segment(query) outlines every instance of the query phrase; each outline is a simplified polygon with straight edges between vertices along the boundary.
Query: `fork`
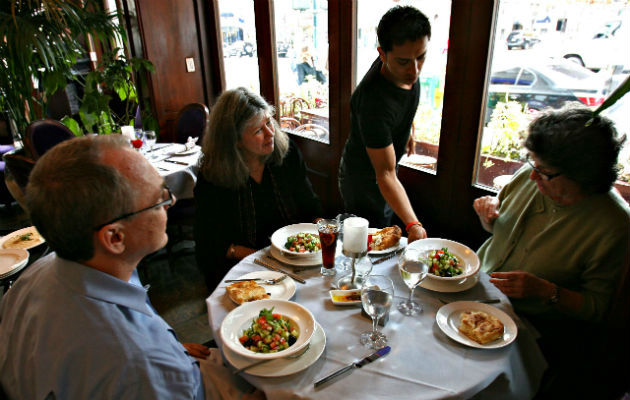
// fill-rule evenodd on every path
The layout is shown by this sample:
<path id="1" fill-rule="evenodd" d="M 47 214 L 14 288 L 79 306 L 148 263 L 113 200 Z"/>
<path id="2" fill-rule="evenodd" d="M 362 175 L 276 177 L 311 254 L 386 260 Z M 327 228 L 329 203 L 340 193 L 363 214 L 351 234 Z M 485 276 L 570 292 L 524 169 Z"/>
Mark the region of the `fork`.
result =
<path id="1" fill-rule="evenodd" d="M 258 361 L 241 368 L 234 370 L 233 373 L 235 375 L 248 369 L 266 362 L 279 359 L 295 359 L 300 357 L 309 349 L 310 345 L 310 343 L 308 343 L 305 349 L 298 352 L 298 353 L 287 356 L 286 357 L 271 359 L 260 360 Z"/>
<path id="2" fill-rule="evenodd" d="M 228 283 L 236 282 L 255 281 L 263 284 L 274 285 L 282 281 L 287 278 L 287 275 L 286 275 L 279 276 L 281 277 L 270 279 L 255 278 L 249 279 L 236 279 L 226 280 L 223 282 Z"/>

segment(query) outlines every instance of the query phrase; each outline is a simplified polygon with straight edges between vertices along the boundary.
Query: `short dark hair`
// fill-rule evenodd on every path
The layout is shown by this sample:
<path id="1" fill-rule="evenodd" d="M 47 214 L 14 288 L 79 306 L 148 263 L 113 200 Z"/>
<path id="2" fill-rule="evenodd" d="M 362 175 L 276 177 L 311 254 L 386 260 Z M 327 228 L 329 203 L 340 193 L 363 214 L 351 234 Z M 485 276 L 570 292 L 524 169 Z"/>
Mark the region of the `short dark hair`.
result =
<path id="1" fill-rule="evenodd" d="M 617 160 L 626 136 L 619 137 L 613 122 L 608 118 L 599 115 L 594 117 L 592 112 L 589 108 L 574 103 L 570 103 L 562 109 L 545 112 L 531 123 L 529 127 L 529 133 L 525 143 L 525 147 L 536 154 L 539 159 L 579 185 L 584 192 L 590 194 L 608 192 L 616 180 L 618 172 Z"/>
<path id="2" fill-rule="evenodd" d="M 400 45 L 408 41 L 414 41 L 426 36 L 429 40 L 431 36 L 431 28 L 429 20 L 422 12 L 415 8 L 410 6 L 395 6 L 386 12 L 381 19 L 377 29 L 377 33 L 379 45 L 385 53 L 392 50 L 394 45 Z"/>
<path id="3" fill-rule="evenodd" d="M 46 240 L 49 247 L 61 257 L 75 261 L 85 261 L 91 259 L 94 253 L 93 238 L 95 226 L 129 211 L 134 206 L 137 195 L 126 177 L 114 167 L 103 163 L 102 158 L 105 150 L 130 148 L 129 142 L 120 135 L 112 135 L 77 137 L 61 143 L 48 150 L 37 162 L 29 178 L 26 194 L 27 206 L 32 222 Z"/>

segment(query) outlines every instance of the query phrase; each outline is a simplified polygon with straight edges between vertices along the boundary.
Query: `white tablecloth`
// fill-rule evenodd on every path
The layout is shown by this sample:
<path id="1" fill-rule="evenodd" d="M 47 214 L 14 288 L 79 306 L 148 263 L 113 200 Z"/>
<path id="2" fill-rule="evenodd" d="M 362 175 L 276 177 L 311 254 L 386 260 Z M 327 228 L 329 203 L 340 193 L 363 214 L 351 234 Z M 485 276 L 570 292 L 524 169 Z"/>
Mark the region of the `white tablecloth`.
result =
<path id="1" fill-rule="evenodd" d="M 156 145 L 157 149 L 147 154 L 151 163 L 157 169 L 159 173 L 164 179 L 166 184 L 174 195 L 179 199 L 185 199 L 194 197 L 193 191 L 196 183 L 198 168 L 197 164 L 201 154 L 200 146 L 196 146 L 192 154 L 182 155 L 170 155 L 174 152 L 181 151 L 185 148 L 183 144 L 171 143 L 161 143 Z M 184 163 L 182 164 L 166 161 L 167 159 L 173 161 Z"/>
<path id="2" fill-rule="evenodd" d="M 471 289 L 458 293 L 436 293 L 423 288 L 416 288 L 415 299 L 424 305 L 424 312 L 418 316 L 410 317 L 404 316 L 394 308 L 408 294 L 408 290 L 400 278 L 395 258 L 374 266 L 372 273 L 390 276 L 395 284 L 395 301 L 387 324 L 382 330 L 387 336 L 392 350 L 388 355 L 360 369 L 357 369 L 315 390 L 313 383 L 338 369 L 373 352 L 359 343 L 359 333 L 371 329 L 371 320 L 361 315 L 361 307 L 333 306 L 328 292 L 334 279 L 320 277 L 318 267 L 305 269 L 298 274 L 307 279 L 306 285 L 297 283 L 297 292 L 292 300 L 308 308 L 325 331 L 327 343 L 321 358 L 304 371 L 281 378 L 256 377 L 243 373 L 244 378 L 266 393 L 268 399 L 395 399 L 415 399 L 472 398 L 521 399 L 531 398 L 537 389 L 546 364 L 534 338 L 535 332 L 529 329 L 516 317 L 507 298 L 488 281 L 488 275 L 482 274 L 480 282 Z M 471 348 L 454 341 L 444 334 L 436 323 L 435 316 L 442 304 L 438 298 L 449 301 L 500 298 L 501 304 L 492 304 L 512 316 L 519 328 L 517 339 L 505 348 L 491 350 Z M 237 306 L 225 294 L 225 284 L 221 284 L 206 300 L 210 324 L 216 341 L 221 349 L 220 325 L 226 314 Z M 249 272 L 264 269 L 253 262 L 254 258 L 265 255 L 266 249 L 251 255 L 238 264 L 227 274 L 226 279 L 234 278 Z"/>

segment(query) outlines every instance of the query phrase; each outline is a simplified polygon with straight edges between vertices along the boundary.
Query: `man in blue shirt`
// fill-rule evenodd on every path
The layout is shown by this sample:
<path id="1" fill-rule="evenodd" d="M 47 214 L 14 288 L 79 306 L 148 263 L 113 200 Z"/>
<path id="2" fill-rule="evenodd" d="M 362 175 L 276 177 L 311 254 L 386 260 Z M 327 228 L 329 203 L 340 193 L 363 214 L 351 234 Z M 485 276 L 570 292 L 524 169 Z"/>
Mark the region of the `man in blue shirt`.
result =
<path id="1" fill-rule="evenodd" d="M 142 258 L 164 246 L 168 239 L 166 234 L 167 208 L 176 201 L 156 170 L 118 134 L 108 136 L 76 138 L 55 146 L 38 161 L 30 177 L 27 192 L 27 204 L 33 223 L 55 252 L 31 265 L 5 295 L 0 306 L 0 384 L 10 399 L 127 399 L 193 399 L 238 397 L 245 388 L 222 367 L 217 354 L 209 354 L 215 365 L 210 367 L 213 376 L 201 376 L 199 361 L 190 354 L 206 358 L 208 349 L 179 343 L 169 325 L 157 314 L 148 301 L 147 291 L 139 283 L 135 269 Z"/>

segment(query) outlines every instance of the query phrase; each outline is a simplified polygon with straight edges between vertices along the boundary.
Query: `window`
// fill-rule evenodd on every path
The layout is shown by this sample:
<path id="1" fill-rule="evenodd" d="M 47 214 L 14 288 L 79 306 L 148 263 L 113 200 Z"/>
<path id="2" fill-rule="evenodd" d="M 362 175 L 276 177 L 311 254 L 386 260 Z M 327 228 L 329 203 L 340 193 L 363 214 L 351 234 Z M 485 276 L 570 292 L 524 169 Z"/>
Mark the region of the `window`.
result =
<path id="1" fill-rule="evenodd" d="M 404 165 L 435 170 L 437 165 L 437 156 L 440 137 L 446 65 L 448 50 L 448 36 L 450 20 L 451 1 L 414 0 L 404 1 L 389 0 L 376 2 L 367 0 L 359 0 L 357 8 L 357 53 L 356 84 L 358 84 L 378 55 L 377 49 L 378 43 L 376 30 L 381 17 L 391 8 L 397 5 L 410 5 L 422 11 L 429 19 L 431 23 L 432 34 L 425 63 L 420 76 L 421 88 L 421 98 L 412 128 L 414 137 L 416 141 L 416 153 L 411 157 L 404 156 L 401 161 Z"/>
<path id="2" fill-rule="evenodd" d="M 254 4 L 252 0 L 219 0 L 218 4 L 220 15 L 220 24 L 223 53 L 223 59 L 226 89 L 231 89 L 242 86 L 248 88 L 256 93 L 260 93 L 259 71 L 257 54 Z"/>
<path id="3" fill-rule="evenodd" d="M 579 102 L 595 109 L 630 73 L 630 6 L 625 2 L 593 1 L 589 2 L 500 0 L 496 22 L 494 41 L 491 51 L 490 71 L 485 95 L 486 99 L 476 173 L 476 183 L 499 190 L 525 161 L 522 143 L 529 123 L 540 111 L 548 108 L 559 109 L 569 102 Z M 630 136 L 629 113 L 630 101 L 627 96 L 603 113 L 614 121 L 619 132 Z M 630 179 L 630 144 L 627 143 L 620 156 L 621 176 L 617 186 L 628 201 L 627 183 Z"/>
<path id="4" fill-rule="evenodd" d="M 280 96 L 279 115 L 282 128 L 294 134 L 325 143 L 330 143 L 329 131 L 328 42 L 328 3 L 324 0 L 311 1 L 285 0 L 276 0 L 274 4 L 278 78 Z"/>

